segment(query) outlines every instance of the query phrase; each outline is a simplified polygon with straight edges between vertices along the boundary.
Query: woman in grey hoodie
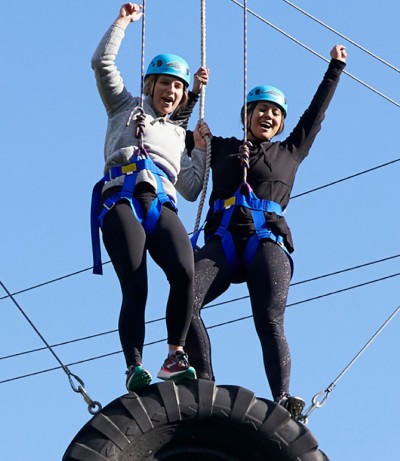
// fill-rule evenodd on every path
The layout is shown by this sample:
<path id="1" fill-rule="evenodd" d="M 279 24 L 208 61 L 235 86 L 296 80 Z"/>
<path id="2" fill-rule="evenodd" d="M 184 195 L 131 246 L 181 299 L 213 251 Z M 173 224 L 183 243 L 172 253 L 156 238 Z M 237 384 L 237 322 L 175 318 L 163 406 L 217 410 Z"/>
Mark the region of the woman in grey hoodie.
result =
<path id="1" fill-rule="evenodd" d="M 195 150 L 188 156 L 185 147 L 185 127 L 202 86 L 208 82 L 208 71 L 201 67 L 196 74 L 192 92 L 186 93 L 190 80 L 189 68 L 185 60 L 174 54 L 159 54 L 149 64 L 144 81 L 144 98 L 133 97 L 126 88 L 115 64 L 116 58 L 127 27 L 132 22 L 138 21 L 142 17 L 141 6 L 131 3 L 121 5 L 119 15 L 103 37 L 92 58 L 98 90 L 108 115 L 108 122 L 104 154 L 105 159 L 104 176 L 95 186 L 92 204 L 92 237 L 94 256 L 94 273 L 101 273 L 101 265 L 98 226 L 102 229 L 103 241 L 120 282 L 122 294 L 122 303 L 119 320 L 119 334 L 127 366 L 126 388 L 132 391 L 150 383 L 152 374 L 141 365 L 145 332 L 145 310 L 148 288 L 146 258 L 148 252 L 165 273 L 170 285 L 170 290 L 166 308 L 166 321 L 168 336 L 168 356 L 158 374 L 159 378 L 177 381 L 186 378 L 196 378 L 196 373 L 183 349 L 192 314 L 194 266 L 192 248 L 186 231 L 177 214 L 176 203 L 176 189 L 187 199 L 194 202 L 201 190 L 204 176 L 205 159 L 203 151 Z"/>

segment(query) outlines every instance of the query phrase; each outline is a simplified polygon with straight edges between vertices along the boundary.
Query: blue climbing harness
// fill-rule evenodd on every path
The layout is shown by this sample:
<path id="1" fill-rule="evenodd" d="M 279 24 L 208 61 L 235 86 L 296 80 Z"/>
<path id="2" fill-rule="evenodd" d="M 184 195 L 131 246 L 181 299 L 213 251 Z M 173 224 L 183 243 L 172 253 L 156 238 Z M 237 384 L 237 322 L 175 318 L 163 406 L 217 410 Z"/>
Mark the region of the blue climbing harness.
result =
<path id="1" fill-rule="evenodd" d="M 142 225 L 147 235 L 151 234 L 157 223 L 161 213 L 161 208 L 164 203 L 169 203 L 175 211 L 176 205 L 169 196 L 165 193 L 161 178 L 169 178 L 149 157 L 142 159 L 137 156 L 133 160 L 125 165 L 112 167 L 102 179 L 95 184 L 92 194 L 91 211 L 91 227 L 93 262 L 93 273 L 102 275 L 101 249 L 100 245 L 99 228 L 102 228 L 104 217 L 113 207 L 117 203 L 123 200 L 127 201 L 130 205 L 134 215 Z M 146 215 L 144 217 L 140 204 L 133 195 L 138 173 L 143 170 L 147 170 L 155 175 L 157 186 L 156 192 L 157 196 L 153 201 Z M 104 201 L 102 208 L 99 212 L 101 202 L 102 190 L 105 183 L 120 176 L 124 176 L 124 182 L 121 190 L 113 194 Z"/>
<path id="2" fill-rule="evenodd" d="M 218 199 L 212 203 L 208 212 L 207 217 L 214 213 L 222 211 L 222 216 L 219 227 L 214 234 L 208 237 L 207 241 L 216 236 L 220 237 L 225 256 L 231 268 L 235 271 L 238 267 L 238 259 L 235 248 L 232 235 L 228 229 L 235 207 L 239 206 L 247 208 L 251 211 L 255 229 L 255 233 L 249 240 L 246 247 L 244 255 L 245 264 L 248 266 L 252 260 L 258 247 L 259 243 L 262 239 L 269 239 L 277 243 L 285 251 L 289 254 L 284 244 L 283 237 L 279 235 L 275 235 L 267 226 L 264 212 L 273 212 L 280 216 L 284 215 L 281 205 L 273 201 L 263 199 L 259 199 L 253 191 L 249 184 L 245 183 L 236 192 L 233 196 L 227 199 Z M 199 235 L 204 225 L 191 237 L 192 246 L 195 247 Z M 242 193 L 243 187 L 247 189 L 246 194 Z"/>

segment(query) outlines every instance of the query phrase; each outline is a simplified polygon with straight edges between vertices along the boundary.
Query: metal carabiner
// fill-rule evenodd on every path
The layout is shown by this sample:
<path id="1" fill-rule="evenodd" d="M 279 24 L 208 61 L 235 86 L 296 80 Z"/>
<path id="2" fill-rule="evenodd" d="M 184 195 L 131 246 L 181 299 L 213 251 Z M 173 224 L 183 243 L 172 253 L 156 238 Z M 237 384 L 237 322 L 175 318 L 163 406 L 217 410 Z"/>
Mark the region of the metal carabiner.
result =
<path id="1" fill-rule="evenodd" d="M 314 395 L 312 399 L 312 404 L 299 419 L 300 420 L 307 424 L 309 415 L 317 408 L 320 408 L 324 406 L 329 396 L 329 395 L 333 388 L 332 385 L 325 390 L 321 391 Z M 319 401 L 320 396 L 324 395 L 325 393 L 325 395 L 321 401 Z"/>
<path id="2" fill-rule="evenodd" d="M 72 388 L 75 392 L 80 393 L 83 397 L 84 401 L 88 404 L 88 412 L 94 415 L 102 410 L 102 405 L 97 401 L 93 401 L 88 394 L 85 389 L 83 380 L 78 376 L 72 373 L 67 369 L 66 370 L 70 384 Z M 73 381 L 72 377 L 78 381 L 79 385 L 77 386 Z"/>

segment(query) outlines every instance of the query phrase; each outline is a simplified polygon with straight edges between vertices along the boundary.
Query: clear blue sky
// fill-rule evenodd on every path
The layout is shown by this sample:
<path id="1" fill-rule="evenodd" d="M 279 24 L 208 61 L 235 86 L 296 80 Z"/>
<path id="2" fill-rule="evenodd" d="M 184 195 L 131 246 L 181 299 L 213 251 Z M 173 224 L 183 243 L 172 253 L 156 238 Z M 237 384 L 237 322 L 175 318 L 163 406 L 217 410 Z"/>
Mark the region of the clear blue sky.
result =
<path id="1" fill-rule="evenodd" d="M 2 44 L 0 153 L 2 157 L 1 179 L 0 280 L 13 293 L 91 266 L 89 215 L 91 188 L 102 173 L 106 114 L 98 96 L 89 60 L 103 33 L 117 15 L 121 2 L 108 0 L 59 2 L 44 0 L 32 3 L 2 2 L 0 37 Z M 292 353 L 292 393 L 305 397 L 308 407 L 314 394 L 328 387 L 400 303 L 399 277 L 385 278 L 400 272 L 399 257 L 309 283 L 297 284 L 311 278 L 398 255 L 400 161 L 292 200 L 286 214 L 295 240 L 295 271 L 287 307 L 286 330 Z M 42 341 L 3 291 L 0 308 L 1 459 L 17 461 L 59 461 L 71 440 L 90 417 L 82 397 L 71 389 L 67 376 L 61 369 L 19 379 L 15 378 L 60 366 L 48 350 L 7 358 L 3 357 L 43 347 Z M 334 461 L 368 461 L 396 459 L 400 433 L 397 398 L 400 380 L 398 335 L 400 320 L 398 315 L 339 381 L 324 407 L 313 412 L 308 426 L 327 455 Z M 322 128 L 309 156 L 299 169 L 293 196 L 400 158 L 399 107 L 344 74 Z M 14 297 L 50 345 L 116 329 L 121 295 L 116 277 L 109 263 L 102 278 L 87 271 L 18 295 Z M 206 95 L 205 117 L 215 134 L 241 136 L 239 113 L 243 98 L 243 10 L 230 0 L 211 0 L 207 6 L 207 62 L 211 75 Z M 289 133 L 309 103 L 328 64 L 259 19 L 248 14 L 248 88 L 265 83 L 277 86 L 286 93 L 290 107 L 284 135 Z M 347 71 L 398 103 L 400 99 L 399 74 L 280 0 L 250 0 L 247 7 L 328 59 L 332 46 L 343 42 L 349 51 Z M 298 0 L 296 4 L 390 63 L 399 68 L 399 7 L 394 1 L 360 1 L 310 2 Z M 185 56 L 194 71 L 200 64 L 200 1 L 189 0 L 147 0 L 145 62 L 160 52 L 172 52 Z M 265 398 L 271 398 L 252 319 L 210 329 L 217 383 L 240 385 Z M 53 349 L 65 365 L 116 352 L 108 357 L 69 366 L 83 381 L 89 396 L 105 405 L 124 393 L 125 366 L 116 332 Z M 139 94 L 141 23 L 130 25 L 117 63 L 131 93 Z M 146 320 L 163 317 L 168 287 L 162 272 L 150 263 L 150 291 Z M 209 326 L 250 315 L 248 297 L 204 311 L 204 321 Z M 163 342 L 145 348 L 144 361 L 155 376 L 167 350 Z M 194 227 L 197 205 L 180 200 L 180 214 L 189 232 Z M 164 320 L 147 325 L 146 343 L 166 338 Z M 244 285 L 235 285 L 219 302 L 248 296 Z M 387 279 L 327 296 L 320 296 L 382 278 Z M 250 370 L 238 377 L 238 363 Z"/>

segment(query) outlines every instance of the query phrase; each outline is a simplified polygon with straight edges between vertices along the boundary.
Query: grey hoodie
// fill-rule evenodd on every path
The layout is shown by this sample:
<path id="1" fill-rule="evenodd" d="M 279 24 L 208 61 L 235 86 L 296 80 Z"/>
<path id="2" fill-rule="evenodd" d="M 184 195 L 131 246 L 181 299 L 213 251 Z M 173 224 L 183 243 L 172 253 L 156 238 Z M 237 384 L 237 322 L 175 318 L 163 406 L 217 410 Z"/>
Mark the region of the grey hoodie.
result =
<path id="1" fill-rule="evenodd" d="M 138 151 L 139 141 L 135 136 L 137 118 L 140 101 L 140 97 L 133 97 L 125 87 L 123 80 L 115 64 L 116 57 L 125 34 L 124 30 L 116 25 L 112 25 L 101 40 L 92 58 L 91 64 L 95 74 L 98 90 L 108 115 L 108 125 L 106 135 L 104 153 L 105 162 L 104 173 L 108 171 L 110 167 L 127 164 Z M 158 117 L 152 106 L 150 96 L 145 97 L 143 107 L 145 114 L 145 122 L 143 140 L 143 145 L 153 162 L 166 173 L 169 179 L 162 178 L 164 189 L 167 195 L 176 203 L 176 191 L 174 185 L 183 197 L 190 201 L 195 201 L 201 191 L 204 176 L 205 164 L 204 150 L 193 149 L 189 158 L 185 146 L 185 130 L 177 123 Z M 144 181 L 149 183 L 156 188 L 156 181 L 153 174 L 147 170 L 143 170 L 138 174 L 137 183 Z M 123 182 L 123 177 L 118 177 L 106 183 L 102 191 L 115 186 L 121 186 Z"/>

